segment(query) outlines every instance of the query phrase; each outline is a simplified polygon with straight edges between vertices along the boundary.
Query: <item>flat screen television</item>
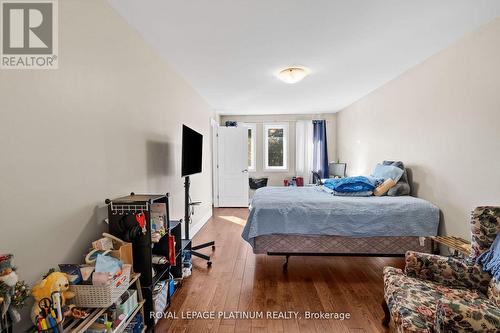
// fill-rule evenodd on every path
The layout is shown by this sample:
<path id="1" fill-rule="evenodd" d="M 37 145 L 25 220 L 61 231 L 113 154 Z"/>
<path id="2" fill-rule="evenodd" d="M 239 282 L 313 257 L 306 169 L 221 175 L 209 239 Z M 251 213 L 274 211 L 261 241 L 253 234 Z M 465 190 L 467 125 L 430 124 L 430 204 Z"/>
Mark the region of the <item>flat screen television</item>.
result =
<path id="1" fill-rule="evenodd" d="M 182 131 L 182 160 L 181 173 L 182 177 L 188 176 L 194 174 L 202 172 L 202 156 L 203 136 L 199 133 L 188 127 L 183 124 Z"/>

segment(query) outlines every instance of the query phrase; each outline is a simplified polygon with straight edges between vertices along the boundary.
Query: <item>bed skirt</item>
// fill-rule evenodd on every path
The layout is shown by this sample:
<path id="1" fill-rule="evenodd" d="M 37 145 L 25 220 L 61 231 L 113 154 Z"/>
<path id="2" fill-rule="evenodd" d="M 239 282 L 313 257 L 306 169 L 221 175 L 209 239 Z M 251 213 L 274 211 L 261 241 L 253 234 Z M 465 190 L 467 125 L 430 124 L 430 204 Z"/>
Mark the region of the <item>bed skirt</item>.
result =
<path id="1" fill-rule="evenodd" d="M 432 248 L 431 239 L 427 237 L 404 236 L 398 237 L 358 237 L 330 236 L 320 235 L 316 236 L 308 235 L 296 235 L 274 234 L 272 235 L 262 235 L 255 238 L 255 245 L 252 251 L 256 254 L 288 253 L 292 254 L 295 253 L 299 254 L 304 253 L 309 254 L 364 255 L 372 256 L 381 255 L 404 255 L 406 251 L 411 250 L 421 252 L 432 253 Z"/>

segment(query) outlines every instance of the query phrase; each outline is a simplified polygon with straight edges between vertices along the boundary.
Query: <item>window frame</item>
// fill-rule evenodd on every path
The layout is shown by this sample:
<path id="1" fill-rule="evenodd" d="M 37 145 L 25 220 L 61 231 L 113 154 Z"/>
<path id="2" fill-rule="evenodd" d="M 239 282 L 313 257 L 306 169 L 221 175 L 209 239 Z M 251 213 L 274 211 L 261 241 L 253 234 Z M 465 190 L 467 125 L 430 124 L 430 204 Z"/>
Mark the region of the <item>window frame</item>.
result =
<path id="1" fill-rule="evenodd" d="M 264 123 L 263 126 L 263 170 L 270 172 L 286 172 L 289 170 L 288 161 L 288 156 L 289 152 L 288 149 L 289 131 L 289 127 L 288 123 Z M 268 166 L 269 159 L 268 152 L 268 138 L 267 134 L 269 129 L 283 129 L 283 166 Z"/>
<path id="2" fill-rule="evenodd" d="M 251 148 L 252 150 L 251 165 L 248 165 L 247 168 L 249 172 L 255 172 L 257 168 L 256 167 L 256 153 L 257 155 L 256 148 L 257 143 L 256 140 L 257 131 L 256 128 L 256 123 L 245 123 L 244 125 L 247 129 L 247 136 L 248 134 L 248 130 L 251 130 L 252 134 Z"/>

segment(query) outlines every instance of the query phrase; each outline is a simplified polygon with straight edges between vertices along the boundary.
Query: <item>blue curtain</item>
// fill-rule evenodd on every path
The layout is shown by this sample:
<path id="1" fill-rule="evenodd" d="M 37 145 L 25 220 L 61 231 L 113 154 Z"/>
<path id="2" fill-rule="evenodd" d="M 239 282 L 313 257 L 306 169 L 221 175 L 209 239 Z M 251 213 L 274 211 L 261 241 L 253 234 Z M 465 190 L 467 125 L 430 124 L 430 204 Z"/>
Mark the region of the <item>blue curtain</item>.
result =
<path id="1" fill-rule="evenodd" d="M 314 146 L 313 151 L 313 164 L 314 170 L 323 178 L 329 178 L 328 165 L 327 147 L 326 128 L 326 120 L 313 120 L 313 142 Z"/>

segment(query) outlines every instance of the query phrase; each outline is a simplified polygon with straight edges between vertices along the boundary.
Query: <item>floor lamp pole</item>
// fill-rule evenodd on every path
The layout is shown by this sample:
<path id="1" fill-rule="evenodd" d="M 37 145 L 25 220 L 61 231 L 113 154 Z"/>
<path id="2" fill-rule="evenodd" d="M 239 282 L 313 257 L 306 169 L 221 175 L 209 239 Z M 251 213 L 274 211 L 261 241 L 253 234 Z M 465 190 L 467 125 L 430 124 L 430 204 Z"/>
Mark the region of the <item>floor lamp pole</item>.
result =
<path id="1" fill-rule="evenodd" d="M 186 175 L 184 184 L 185 190 L 185 235 L 186 239 L 190 239 L 189 230 L 189 226 L 191 218 L 191 206 L 196 205 L 201 203 L 199 202 L 191 202 L 189 193 L 190 189 L 190 177 Z M 207 266 L 211 266 L 212 264 L 210 256 L 198 252 L 194 250 L 196 250 L 212 246 L 212 250 L 215 250 L 215 241 L 212 241 L 191 247 L 191 254 L 207 261 Z"/>

